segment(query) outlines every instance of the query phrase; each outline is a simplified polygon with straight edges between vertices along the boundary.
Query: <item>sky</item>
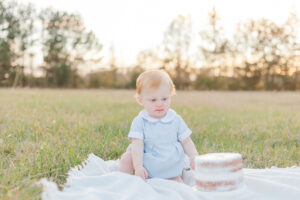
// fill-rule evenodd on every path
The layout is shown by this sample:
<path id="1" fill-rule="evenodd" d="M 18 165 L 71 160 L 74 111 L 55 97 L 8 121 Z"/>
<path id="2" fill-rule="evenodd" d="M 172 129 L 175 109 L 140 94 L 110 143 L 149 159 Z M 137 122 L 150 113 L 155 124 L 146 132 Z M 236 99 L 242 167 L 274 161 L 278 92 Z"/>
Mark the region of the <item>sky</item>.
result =
<path id="1" fill-rule="evenodd" d="M 192 20 L 193 30 L 197 32 L 203 26 L 207 23 L 207 16 L 214 6 L 221 19 L 221 23 L 226 31 L 229 33 L 234 31 L 236 23 L 248 19 L 258 19 L 264 17 L 272 20 L 280 24 L 286 20 L 291 10 L 300 14 L 300 1 L 294 0 L 18 0 L 25 3 L 31 2 L 38 8 L 45 8 L 50 6 L 56 9 L 79 13 L 82 17 L 88 29 L 94 31 L 100 41 L 104 46 L 103 54 L 107 53 L 112 45 L 114 45 L 115 55 L 119 62 L 128 65 L 135 63 L 137 54 L 142 50 L 147 49 L 152 49 L 162 43 L 163 35 L 171 21 L 178 15 L 190 16 Z"/>

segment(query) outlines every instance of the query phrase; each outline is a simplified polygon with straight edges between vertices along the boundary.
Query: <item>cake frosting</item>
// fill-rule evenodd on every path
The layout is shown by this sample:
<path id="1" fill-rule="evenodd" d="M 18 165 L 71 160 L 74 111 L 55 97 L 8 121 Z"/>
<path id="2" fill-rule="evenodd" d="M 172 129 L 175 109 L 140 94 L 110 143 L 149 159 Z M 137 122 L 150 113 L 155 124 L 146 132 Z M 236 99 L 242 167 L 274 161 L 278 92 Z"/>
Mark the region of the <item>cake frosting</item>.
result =
<path id="1" fill-rule="evenodd" d="M 195 157 L 195 169 L 196 185 L 199 190 L 208 191 L 227 191 L 236 189 L 242 185 L 243 181 L 243 171 L 242 156 L 237 153 L 209 153 L 211 154 L 206 154 L 199 156 Z"/>

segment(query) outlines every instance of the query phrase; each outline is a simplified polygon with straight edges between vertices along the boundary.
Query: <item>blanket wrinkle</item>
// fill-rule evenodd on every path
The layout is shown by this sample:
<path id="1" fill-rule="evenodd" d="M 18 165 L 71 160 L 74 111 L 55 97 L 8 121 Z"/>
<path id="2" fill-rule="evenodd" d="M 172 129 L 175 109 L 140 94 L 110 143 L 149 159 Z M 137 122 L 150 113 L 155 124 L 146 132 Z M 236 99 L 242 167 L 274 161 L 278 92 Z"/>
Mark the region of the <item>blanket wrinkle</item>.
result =
<path id="1" fill-rule="evenodd" d="M 42 200 L 136 200 L 230 200 L 280 200 L 284 199 L 293 200 L 300 200 L 300 167 L 296 166 L 285 168 L 280 168 L 274 167 L 262 169 L 253 169 L 243 168 L 244 178 L 244 182 L 241 187 L 233 191 L 221 192 L 206 192 L 197 190 L 195 186 L 195 177 L 193 171 L 183 171 L 183 183 L 157 178 L 143 180 L 139 177 L 119 172 L 118 170 L 119 160 L 113 160 L 105 161 L 91 153 L 87 159 L 80 165 L 69 170 L 67 180 L 62 191 L 60 191 L 55 183 L 44 178 L 37 182 L 43 186 Z"/>

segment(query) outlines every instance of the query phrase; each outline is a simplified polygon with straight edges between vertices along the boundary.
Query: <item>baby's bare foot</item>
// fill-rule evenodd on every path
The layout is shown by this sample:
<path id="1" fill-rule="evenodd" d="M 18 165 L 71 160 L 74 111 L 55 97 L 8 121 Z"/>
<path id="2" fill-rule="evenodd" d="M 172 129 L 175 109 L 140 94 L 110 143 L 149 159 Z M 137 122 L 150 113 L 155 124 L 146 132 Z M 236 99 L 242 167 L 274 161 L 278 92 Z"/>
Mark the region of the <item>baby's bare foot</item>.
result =
<path id="1" fill-rule="evenodd" d="M 168 180 L 178 181 L 177 182 L 183 183 L 183 181 L 181 177 L 182 176 L 176 176 L 178 177 L 168 178 Z"/>

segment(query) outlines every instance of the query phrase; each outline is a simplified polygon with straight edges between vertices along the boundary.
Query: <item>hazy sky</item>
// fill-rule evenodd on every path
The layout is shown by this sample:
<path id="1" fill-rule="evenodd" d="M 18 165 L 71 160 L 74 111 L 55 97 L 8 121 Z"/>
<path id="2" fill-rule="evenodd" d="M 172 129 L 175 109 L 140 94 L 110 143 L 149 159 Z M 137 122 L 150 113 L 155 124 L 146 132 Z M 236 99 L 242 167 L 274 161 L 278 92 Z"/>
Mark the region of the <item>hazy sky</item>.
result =
<path id="1" fill-rule="evenodd" d="M 146 48 L 153 48 L 162 42 L 163 33 L 167 28 L 172 19 L 179 15 L 191 16 L 193 24 L 193 29 L 196 33 L 207 21 L 207 15 L 215 4 L 217 12 L 221 18 L 221 23 L 228 32 L 233 31 L 235 24 L 239 21 L 251 18 L 258 18 L 265 17 L 280 23 L 286 20 L 288 15 L 291 10 L 300 13 L 300 1 L 294 0 L 18 0 L 21 2 L 31 2 L 39 8 L 51 6 L 54 8 L 79 13 L 83 18 L 87 27 L 95 32 L 101 43 L 105 45 L 105 50 L 109 49 L 112 43 L 115 48 L 116 57 L 122 62 L 126 64 L 130 64 L 135 62 L 137 53 Z"/>

